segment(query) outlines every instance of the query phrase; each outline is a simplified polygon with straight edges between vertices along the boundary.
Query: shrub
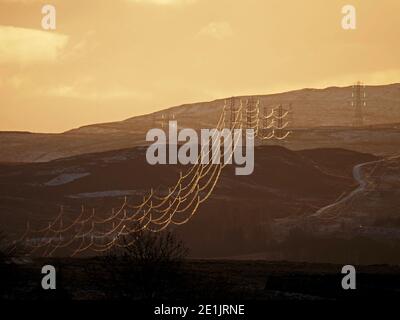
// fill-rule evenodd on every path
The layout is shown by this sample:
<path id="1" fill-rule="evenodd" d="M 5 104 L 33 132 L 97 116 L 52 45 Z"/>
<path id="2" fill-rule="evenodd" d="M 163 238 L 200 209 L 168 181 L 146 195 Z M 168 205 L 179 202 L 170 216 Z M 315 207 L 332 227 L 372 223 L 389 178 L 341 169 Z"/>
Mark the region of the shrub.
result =
<path id="1" fill-rule="evenodd" d="M 124 237 L 122 243 L 124 243 L 125 247 L 109 252 L 106 257 L 106 264 L 110 270 L 113 276 L 113 281 L 118 282 L 119 289 L 124 288 L 123 291 L 127 298 L 132 298 L 135 296 L 146 299 L 159 298 L 167 293 L 170 285 L 174 286 L 179 277 L 180 271 L 185 258 L 189 252 L 182 241 L 178 240 L 173 233 L 169 232 L 152 233 L 144 231 L 140 231 L 128 237 Z"/>

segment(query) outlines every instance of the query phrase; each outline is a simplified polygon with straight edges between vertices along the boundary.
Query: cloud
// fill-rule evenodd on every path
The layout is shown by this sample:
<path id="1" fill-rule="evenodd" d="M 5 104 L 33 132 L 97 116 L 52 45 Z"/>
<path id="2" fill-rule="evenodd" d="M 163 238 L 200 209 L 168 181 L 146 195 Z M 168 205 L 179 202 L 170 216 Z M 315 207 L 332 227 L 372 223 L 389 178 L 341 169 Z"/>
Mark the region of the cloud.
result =
<path id="1" fill-rule="evenodd" d="M 233 31 L 229 23 L 227 22 L 211 22 L 200 30 L 198 34 L 200 36 L 208 36 L 219 40 L 233 36 Z"/>
<path id="2" fill-rule="evenodd" d="M 192 4 L 197 2 L 197 0 L 127 0 L 127 1 L 135 3 L 144 4 L 163 5 L 183 5 Z"/>
<path id="3" fill-rule="evenodd" d="M 60 52 L 68 44 L 69 36 L 53 32 L 8 26 L 0 26 L 0 63 L 12 63 L 23 64 L 43 62 L 53 62 L 57 60 Z"/>

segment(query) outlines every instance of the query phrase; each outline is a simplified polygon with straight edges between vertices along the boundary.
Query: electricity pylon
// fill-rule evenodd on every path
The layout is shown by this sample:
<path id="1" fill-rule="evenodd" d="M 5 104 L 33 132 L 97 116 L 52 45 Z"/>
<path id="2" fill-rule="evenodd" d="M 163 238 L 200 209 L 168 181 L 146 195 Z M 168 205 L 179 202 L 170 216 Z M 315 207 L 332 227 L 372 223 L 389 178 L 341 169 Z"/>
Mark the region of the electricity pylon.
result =
<path id="1" fill-rule="evenodd" d="M 270 114 L 267 114 L 267 110 L 268 109 L 264 108 L 264 114 L 261 120 L 261 135 L 260 140 L 269 140 L 273 139 L 280 140 L 284 140 L 292 133 L 287 128 L 289 124 L 287 118 L 290 112 L 290 109 L 286 109 L 280 104 L 278 107 L 272 108 Z M 271 130 L 271 133 L 267 134 L 268 130 Z"/>
<path id="2" fill-rule="evenodd" d="M 175 114 L 169 112 L 165 114 L 162 114 L 161 125 L 162 129 L 167 128 L 168 128 L 169 124 L 169 121 L 171 121 L 175 120 Z"/>
<path id="3" fill-rule="evenodd" d="M 253 98 L 249 98 L 246 103 L 246 105 L 242 113 L 242 128 L 245 129 L 253 129 L 254 131 L 254 135 L 257 135 L 258 131 L 259 123 L 259 101 L 255 102 Z"/>
<path id="4" fill-rule="evenodd" d="M 363 108 L 366 107 L 366 98 L 365 85 L 363 85 L 359 80 L 353 87 L 352 96 L 352 100 L 351 104 L 354 109 L 354 117 L 353 126 L 356 127 L 363 126 L 364 124 L 364 115 Z"/>
<path id="5" fill-rule="evenodd" d="M 228 106 L 230 110 L 230 123 L 229 128 L 234 128 L 237 120 L 236 115 L 237 110 L 236 109 L 235 101 L 235 97 L 232 97 L 229 99 Z"/>
<path id="6" fill-rule="evenodd" d="M 284 110 L 282 105 L 279 105 L 277 112 L 277 123 L 278 123 L 275 131 L 277 139 L 284 139 L 284 137 L 286 134 L 286 130 L 283 130 L 287 127 L 288 123 L 285 118 L 286 118 L 289 113 L 289 111 L 288 110 Z"/>

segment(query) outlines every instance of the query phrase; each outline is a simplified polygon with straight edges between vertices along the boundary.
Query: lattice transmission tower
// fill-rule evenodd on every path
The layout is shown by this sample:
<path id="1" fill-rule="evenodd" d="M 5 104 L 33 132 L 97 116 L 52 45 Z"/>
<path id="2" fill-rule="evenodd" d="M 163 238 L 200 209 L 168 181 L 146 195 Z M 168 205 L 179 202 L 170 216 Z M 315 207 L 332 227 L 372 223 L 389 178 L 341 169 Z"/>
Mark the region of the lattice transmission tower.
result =
<path id="1" fill-rule="evenodd" d="M 354 109 L 354 115 L 353 126 L 356 127 L 363 126 L 364 124 L 364 110 L 363 110 L 366 106 L 367 105 L 366 100 L 366 96 L 365 85 L 358 81 L 353 87 L 352 96 L 352 100 L 351 104 Z"/>
<path id="2" fill-rule="evenodd" d="M 175 120 L 175 114 L 173 113 L 167 112 L 166 114 L 162 114 L 161 119 L 161 127 L 162 129 L 170 127 L 169 126 L 169 121 L 171 121 Z"/>
<path id="3" fill-rule="evenodd" d="M 279 139 L 284 139 L 288 136 L 288 132 L 286 128 L 287 127 L 289 123 L 287 120 L 287 116 L 289 115 L 290 111 L 289 109 L 284 109 L 284 107 L 280 104 L 277 109 L 277 115 L 276 119 L 277 121 L 277 125 L 275 129 L 275 134 L 278 140 Z"/>
<path id="4" fill-rule="evenodd" d="M 250 98 L 247 102 L 246 107 L 244 110 L 244 121 L 243 125 L 244 129 L 252 129 L 257 130 L 258 126 L 259 118 L 259 102 L 255 102 L 254 98 Z"/>
<path id="5" fill-rule="evenodd" d="M 236 118 L 236 113 L 235 98 L 233 97 L 231 97 L 229 101 L 230 115 L 230 126 L 228 127 L 233 128 L 235 126 Z"/>

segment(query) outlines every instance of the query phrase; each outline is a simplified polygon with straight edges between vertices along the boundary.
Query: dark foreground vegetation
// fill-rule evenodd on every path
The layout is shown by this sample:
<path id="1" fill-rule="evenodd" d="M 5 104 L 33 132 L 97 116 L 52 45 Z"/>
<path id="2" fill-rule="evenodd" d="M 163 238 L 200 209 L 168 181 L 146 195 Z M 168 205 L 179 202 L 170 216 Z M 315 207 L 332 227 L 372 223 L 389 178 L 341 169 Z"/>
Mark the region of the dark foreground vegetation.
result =
<path id="1" fill-rule="evenodd" d="M 379 300 L 400 299 L 400 266 L 380 265 L 356 265 L 357 275 L 357 290 L 343 290 L 341 284 L 342 276 L 341 271 L 343 265 L 333 264 L 294 262 L 241 261 L 229 260 L 188 260 L 186 247 L 169 232 L 159 234 L 139 233 L 132 237 L 124 239 L 127 247 L 111 251 L 102 257 L 79 258 L 26 258 L 23 253 L 10 250 L 3 236 L 0 240 L 0 300 L 98 300 L 151 302 L 156 301 L 176 302 L 227 301 L 244 302 L 261 301 L 312 301 L 329 300 L 350 301 L 368 299 Z M 41 286 L 42 275 L 41 270 L 43 266 L 50 264 L 56 268 L 57 290 L 43 290 Z"/>
<path id="2" fill-rule="evenodd" d="M 330 264 L 317 264 L 286 262 L 187 260 L 177 268 L 163 267 L 152 267 L 146 270 L 140 265 L 115 260 L 112 264 L 108 258 L 74 259 L 37 259 L 25 264 L 13 265 L 8 278 L 7 287 L 2 286 L 2 299 L 13 300 L 130 300 L 143 301 L 162 300 L 171 302 L 176 301 L 214 301 L 223 300 L 242 301 L 267 300 L 271 301 L 290 300 L 338 300 L 400 298 L 400 268 L 386 265 L 364 266 L 357 267 L 357 290 L 347 292 L 341 288 L 342 275 L 340 273 L 342 266 Z M 53 264 L 57 270 L 57 289 L 45 291 L 41 287 L 41 267 L 46 264 Z"/>

